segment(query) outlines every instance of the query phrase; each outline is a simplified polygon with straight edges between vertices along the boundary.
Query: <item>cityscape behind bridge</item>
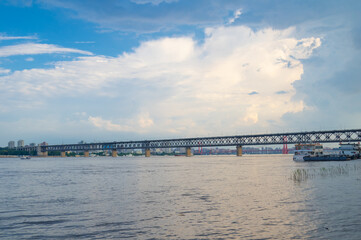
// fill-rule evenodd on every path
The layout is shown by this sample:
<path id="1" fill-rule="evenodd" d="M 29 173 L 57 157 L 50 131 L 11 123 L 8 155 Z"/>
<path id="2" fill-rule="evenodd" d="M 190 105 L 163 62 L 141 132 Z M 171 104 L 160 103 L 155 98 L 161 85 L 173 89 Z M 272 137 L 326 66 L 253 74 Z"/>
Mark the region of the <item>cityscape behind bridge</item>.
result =
<path id="1" fill-rule="evenodd" d="M 271 134 L 240 135 L 234 136 L 208 137 L 171 139 L 153 140 L 131 141 L 120 141 L 96 143 L 61 144 L 57 145 L 47 145 L 19 147 L 18 150 L 29 151 L 37 151 L 39 156 L 48 156 L 48 151 L 61 151 L 61 156 L 65 157 L 65 152 L 72 151 L 78 152 L 83 151 L 85 157 L 89 156 L 89 153 L 93 151 L 105 151 L 107 150 L 112 151 L 112 156 L 117 156 L 117 151 L 129 149 L 142 149 L 146 157 L 149 157 L 151 153 L 150 149 L 161 148 L 185 148 L 185 156 L 191 156 L 191 148 L 236 146 L 237 157 L 242 155 L 242 146 L 263 145 L 282 145 L 302 143 L 326 143 L 349 142 L 357 142 L 361 141 L 361 129 L 352 129 L 350 130 L 313 131 L 303 132 L 277 133 Z"/>

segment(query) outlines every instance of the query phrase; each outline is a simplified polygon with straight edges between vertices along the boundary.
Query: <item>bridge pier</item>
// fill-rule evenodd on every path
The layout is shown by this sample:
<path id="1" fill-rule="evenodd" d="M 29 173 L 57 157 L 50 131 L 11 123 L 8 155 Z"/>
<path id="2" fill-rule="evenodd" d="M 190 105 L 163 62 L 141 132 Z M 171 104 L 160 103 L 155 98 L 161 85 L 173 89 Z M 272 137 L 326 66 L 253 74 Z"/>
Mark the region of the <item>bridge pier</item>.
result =
<path id="1" fill-rule="evenodd" d="M 61 151 L 61 157 L 66 157 L 66 155 L 65 151 Z"/>
<path id="2" fill-rule="evenodd" d="M 150 157 L 151 154 L 150 149 L 151 148 L 146 148 L 145 151 L 145 157 Z"/>
<path id="3" fill-rule="evenodd" d="M 191 157 L 192 156 L 191 147 L 186 147 L 186 157 Z"/>
<path id="4" fill-rule="evenodd" d="M 46 152 L 39 152 L 36 154 L 40 157 L 47 157 L 48 155 L 48 151 L 44 151 Z"/>
<path id="5" fill-rule="evenodd" d="M 87 151 L 84 151 L 84 157 L 89 157 L 89 150 L 85 150 Z"/>
<path id="6" fill-rule="evenodd" d="M 242 146 L 241 145 L 237 145 L 237 156 L 242 156 Z"/>
<path id="7" fill-rule="evenodd" d="M 117 151 L 118 150 L 114 149 L 112 151 L 112 157 L 117 157 L 118 156 Z"/>
<path id="8" fill-rule="evenodd" d="M 42 149 L 40 145 L 38 145 L 36 149 L 37 149 L 37 156 L 42 157 L 47 157 L 48 155 L 48 151 L 42 151 Z"/>

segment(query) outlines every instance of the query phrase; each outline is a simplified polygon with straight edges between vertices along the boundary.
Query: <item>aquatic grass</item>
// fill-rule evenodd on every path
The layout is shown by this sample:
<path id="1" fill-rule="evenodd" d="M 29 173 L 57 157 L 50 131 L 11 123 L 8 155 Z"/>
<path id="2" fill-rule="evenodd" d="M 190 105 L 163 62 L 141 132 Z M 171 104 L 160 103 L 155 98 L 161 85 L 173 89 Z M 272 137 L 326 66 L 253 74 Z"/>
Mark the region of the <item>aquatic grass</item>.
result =
<path id="1" fill-rule="evenodd" d="M 292 171 L 290 178 L 291 179 L 296 182 L 306 181 L 308 179 L 314 178 L 319 176 L 324 177 L 333 177 L 350 174 L 352 172 L 360 171 L 361 173 L 361 165 L 352 164 L 352 165 L 347 164 L 345 165 L 331 166 L 327 167 L 315 168 L 307 169 L 303 168 L 299 168 Z"/>
<path id="2" fill-rule="evenodd" d="M 292 179 L 295 181 L 300 181 L 308 179 L 310 175 L 310 171 L 309 170 L 311 169 L 298 169 L 294 170 L 291 176 L 291 180 Z"/>

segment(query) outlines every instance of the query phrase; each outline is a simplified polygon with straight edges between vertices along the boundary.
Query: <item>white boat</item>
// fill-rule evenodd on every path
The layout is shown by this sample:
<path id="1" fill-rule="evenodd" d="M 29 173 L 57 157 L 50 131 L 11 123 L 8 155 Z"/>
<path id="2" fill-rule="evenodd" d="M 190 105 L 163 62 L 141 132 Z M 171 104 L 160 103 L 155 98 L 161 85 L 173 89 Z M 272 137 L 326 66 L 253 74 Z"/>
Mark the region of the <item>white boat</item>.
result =
<path id="1" fill-rule="evenodd" d="M 361 150 L 360 143 L 340 143 L 339 152 L 340 155 L 342 155 L 355 159 L 360 157 Z"/>
<path id="2" fill-rule="evenodd" d="M 21 156 L 23 157 L 19 157 L 23 160 L 31 159 L 31 157 L 29 156 Z"/>
<path id="3" fill-rule="evenodd" d="M 307 143 L 305 144 L 296 144 L 295 147 L 295 152 L 293 158 L 294 161 L 305 161 L 304 157 L 316 157 L 323 156 L 323 147 L 321 144 L 317 143 Z"/>
<path id="4" fill-rule="evenodd" d="M 358 159 L 361 158 L 361 148 L 359 143 L 341 143 L 337 154 L 324 154 L 322 145 L 318 143 L 311 143 L 307 144 L 295 144 L 295 152 L 293 158 L 294 161 L 346 161 L 354 159 Z"/>

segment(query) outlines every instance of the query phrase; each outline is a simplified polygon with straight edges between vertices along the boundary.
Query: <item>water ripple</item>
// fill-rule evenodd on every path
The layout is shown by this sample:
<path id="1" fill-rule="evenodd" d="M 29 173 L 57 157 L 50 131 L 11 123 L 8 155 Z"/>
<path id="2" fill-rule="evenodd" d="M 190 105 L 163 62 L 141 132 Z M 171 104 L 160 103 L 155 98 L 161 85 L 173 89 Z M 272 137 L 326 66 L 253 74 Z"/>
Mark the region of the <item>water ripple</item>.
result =
<path id="1" fill-rule="evenodd" d="M 155 239 L 358 239 L 361 234 L 359 199 L 361 189 L 360 178 L 355 172 L 335 177 L 317 177 L 299 182 L 289 181 L 289 173 L 300 167 L 300 163 L 294 163 L 290 157 L 264 156 L 244 156 L 240 158 L 233 156 L 195 156 L 190 158 L 154 157 L 148 158 L 141 157 L 127 158 L 73 158 L 61 159 L 54 158 L 32 159 L 19 166 L 19 162 L 12 159 L 1 159 L 0 165 L 0 239 Z M 306 169 L 335 169 L 340 163 L 315 163 L 301 165 Z"/>

